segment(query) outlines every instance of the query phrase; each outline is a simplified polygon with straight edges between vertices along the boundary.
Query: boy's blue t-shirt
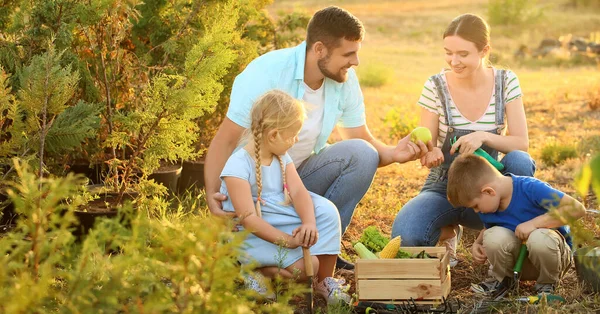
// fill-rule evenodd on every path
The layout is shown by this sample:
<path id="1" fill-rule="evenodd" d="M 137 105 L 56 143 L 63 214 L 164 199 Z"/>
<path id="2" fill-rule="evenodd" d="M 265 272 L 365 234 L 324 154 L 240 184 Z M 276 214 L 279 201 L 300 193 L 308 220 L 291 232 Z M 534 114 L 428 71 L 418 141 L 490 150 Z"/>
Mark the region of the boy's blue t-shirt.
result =
<path id="1" fill-rule="evenodd" d="M 494 213 L 478 214 L 486 229 L 495 226 L 500 226 L 515 231 L 516 227 L 520 224 L 541 215 L 545 214 L 550 210 L 557 207 L 565 193 L 553 188 L 547 183 L 532 177 L 520 176 L 509 174 L 513 180 L 513 189 L 511 201 L 507 208 L 503 211 L 498 211 Z M 565 238 L 569 246 L 572 247 L 572 241 L 569 235 L 570 230 L 568 226 L 562 226 L 557 229 Z"/>

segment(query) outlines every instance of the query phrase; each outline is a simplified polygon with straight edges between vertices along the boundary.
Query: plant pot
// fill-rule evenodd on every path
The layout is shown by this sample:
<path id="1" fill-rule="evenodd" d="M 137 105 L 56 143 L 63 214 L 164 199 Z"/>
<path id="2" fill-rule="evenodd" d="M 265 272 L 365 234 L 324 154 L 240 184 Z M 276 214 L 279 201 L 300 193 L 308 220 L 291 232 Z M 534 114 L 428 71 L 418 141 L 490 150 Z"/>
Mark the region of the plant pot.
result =
<path id="1" fill-rule="evenodd" d="M 73 232 L 73 235 L 80 239 L 87 234 L 92 229 L 98 218 L 106 217 L 107 218 L 112 218 L 117 217 L 120 204 L 116 203 L 118 195 L 115 193 L 101 193 L 100 198 L 91 201 L 81 210 L 73 212 L 79 223 Z M 138 195 L 131 194 L 125 194 L 123 200 L 131 200 Z M 91 185 L 87 189 L 93 193 L 94 189 L 97 189 L 103 185 Z M 121 222 L 127 224 L 127 223 L 128 222 Z"/>
<path id="2" fill-rule="evenodd" d="M 574 252 L 574 258 L 576 270 L 577 275 L 579 282 L 584 282 L 590 285 L 594 292 L 600 292 L 600 248 L 583 247 L 579 249 Z"/>
<path id="3" fill-rule="evenodd" d="M 152 179 L 156 182 L 161 184 L 167 187 L 171 193 L 176 193 L 177 191 L 178 182 L 181 176 L 182 172 L 182 165 L 165 165 L 160 167 L 157 171 L 148 176 L 148 179 Z"/>
<path id="4" fill-rule="evenodd" d="M 188 190 L 198 191 L 204 188 L 204 160 L 197 161 L 183 161 L 183 167 L 181 177 L 179 181 L 178 192 L 181 194 L 185 193 Z"/>
<path id="5" fill-rule="evenodd" d="M 69 172 L 78 174 L 82 174 L 90 180 L 90 184 L 101 184 L 103 181 L 106 174 L 106 169 L 104 172 L 103 169 L 102 164 L 74 164 L 69 166 Z"/>

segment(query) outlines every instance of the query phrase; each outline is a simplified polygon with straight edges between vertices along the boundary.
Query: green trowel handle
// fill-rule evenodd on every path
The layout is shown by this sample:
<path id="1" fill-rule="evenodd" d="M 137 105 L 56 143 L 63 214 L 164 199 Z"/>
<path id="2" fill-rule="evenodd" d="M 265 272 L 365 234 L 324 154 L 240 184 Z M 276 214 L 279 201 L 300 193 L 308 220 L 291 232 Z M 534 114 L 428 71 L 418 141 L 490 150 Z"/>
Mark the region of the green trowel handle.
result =
<path id="1" fill-rule="evenodd" d="M 521 272 L 523 264 L 528 252 L 527 247 L 525 243 L 524 242 L 521 246 L 518 258 L 514 267 L 513 271 L 519 273 Z"/>
<path id="2" fill-rule="evenodd" d="M 487 152 L 480 148 L 479 148 L 473 153 L 476 155 L 484 158 L 498 170 L 501 171 L 504 169 L 504 165 L 496 160 L 497 159 L 492 158 Z"/>

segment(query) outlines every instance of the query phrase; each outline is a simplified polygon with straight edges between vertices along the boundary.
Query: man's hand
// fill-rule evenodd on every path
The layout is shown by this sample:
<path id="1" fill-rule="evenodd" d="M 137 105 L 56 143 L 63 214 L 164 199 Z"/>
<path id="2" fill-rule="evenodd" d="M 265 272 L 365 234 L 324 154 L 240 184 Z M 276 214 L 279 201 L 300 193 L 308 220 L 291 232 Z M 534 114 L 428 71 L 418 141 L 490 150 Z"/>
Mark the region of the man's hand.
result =
<path id="1" fill-rule="evenodd" d="M 417 143 L 412 142 L 410 134 L 400 140 L 393 153 L 392 160 L 395 162 L 403 163 L 421 158 L 428 152 L 434 148 L 430 140 L 427 144 L 417 140 Z"/>
<path id="2" fill-rule="evenodd" d="M 223 217 L 226 216 L 235 217 L 235 212 L 225 212 L 222 207 L 222 202 L 226 200 L 227 196 L 218 192 L 216 193 L 211 194 L 213 195 L 207 195 L 207 202 L 210 212 L 215 215 Z"/>
<path id="3" fill-rule="evenodd" d="M 316 224 L 303 224 L 297 228 L 292 231 L 292 236 L 296 237 L 300 240 L 303 247 L 310 247 L 316 243 L 318 239 L 318 233 L 317 229 Z"/>
<path id="4" fill-rule="evenodd" d="M 532 221 L 528 221 L 518 225 L 515 230 L 515 234 L 520 240 L 525 241 L 526 241 L 531 233 L 537 229 L 537 228 Z"/>
<path id="5" fill-rule="evenodd" d="M 471 251 L 472 251 L 473 260 L 477 263 L 483 264 L 487 260 L 487 256 L 484 249 L 483 244 L 483 243 L 477 241 L 477 240 L 473 243 L 472 247 Z"/>
<path id="6" fill-rule="evenodd" d="M 434 147 L 432 151 L 426 153 L 420 160 L 422 165 L 425 166 L 430 169 L 438 166 L 443 163 L 444 159 L 444 157 L 443 153 L 440 148 L 436 147 Z"/>

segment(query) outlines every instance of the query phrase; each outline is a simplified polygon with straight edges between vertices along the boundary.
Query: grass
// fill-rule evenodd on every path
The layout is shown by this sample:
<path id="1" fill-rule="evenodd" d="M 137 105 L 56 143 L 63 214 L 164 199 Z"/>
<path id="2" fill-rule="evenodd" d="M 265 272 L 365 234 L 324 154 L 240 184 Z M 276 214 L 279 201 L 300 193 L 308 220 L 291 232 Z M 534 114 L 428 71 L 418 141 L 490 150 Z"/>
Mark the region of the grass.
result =
<path id="1" fill-rule="evenodd" d="M 571 33 L 575 36 L 588 37 L 590 33 L 600 31 L 600 14 L 586 7 L 575 7 L 565 0 L 543 1 L 544 16 L 534 23 L 521 26 L 507 25 L 492 25 L 492 51 L 499 56 L 495 64 L 515 71 L 521 81 L 530 137 L 530 154 L 537 160 L 541 160 L 546 143 L 575 143 L 581 158 L 568 159 L 554 166 L 540 162 L 535 176 L 576 197 L 572 182 L 576 172 L 589 157 L 599 152 L 600 124 L 599 95 L 600 75 L 598 63 L 571 61 L 525 61 L 512 59 L 513 54 L 522 44 L 534 49 L 543 38 L 554 38 Z M 369 128 L 375 136 L 392 144 L 403 126 L 410 125 L 419 119 L 416 102 L 426 79 L 445 67 L 441 38 L 444 28 L 457 15 L 468 12 L 487 17 L 487 0 L 394 1 L 360 1 L 356 0 L 318 1 L 276 0 L 270 10 L 302 10 L 310 14 L 326 5 L 338 5 L 352 12 L 364 22 L 367 33 L 360 52 L 361 64 L 357 69 L 359 75 L 368 64 L 382 64 L 392 70 L 389 83 L 375 87 L 363 86 Z M 370 190 L 360 203 L 350 226 L 343 238 L 344 256 L 354 259 L 355 254 L 350 243 L 357 240 L 365 227 L 375 225 L 386 234 L 390 235 L 392 223 L 401 206 L 417 194 L 429 171 L 416 162 L 379 168 Z M 473 305 L 476 299 L 469 289 L 470 283 L 486 279 L 487 266 L 470 263 L 470 247 L 477 233 L 467 229 L 459 251 L 460 264 L 452 270 L 452 294 L 468 305 Z M 574 269 L 570 269 L 557 292 L 567 299 L 567 304 L 551 311 L 556 312 L 589 312 L 598 309 L 599 300 L 597 296 L 584 291 L 577 281 Z M 509 305 L 505 312 L 548 312 L 551 308 L 540 306 Z M 587 208 L 597 208 L 598 204 L 594 197 L 587 200 Z M 532 293 L 533 282 L 522 285 L 525 293 Z M 583 222 L 593 230 L 594 220 L 587 216 Z M 352 274 L 340 274 L 353 284 Z"/>

